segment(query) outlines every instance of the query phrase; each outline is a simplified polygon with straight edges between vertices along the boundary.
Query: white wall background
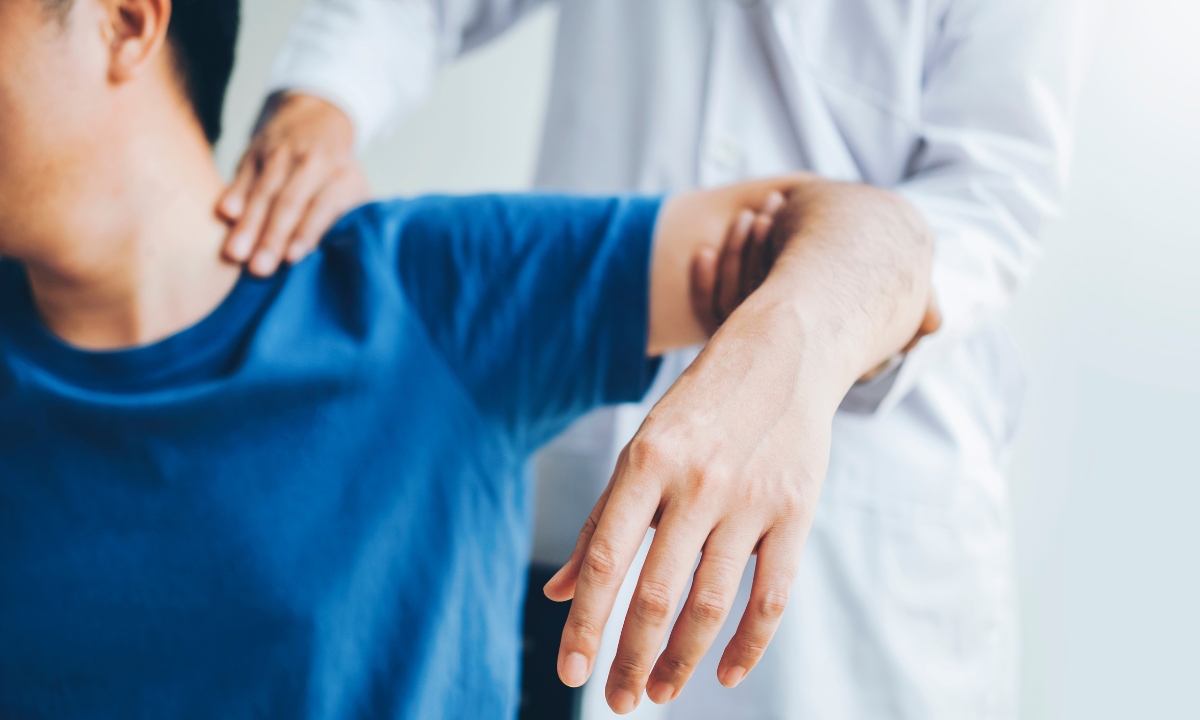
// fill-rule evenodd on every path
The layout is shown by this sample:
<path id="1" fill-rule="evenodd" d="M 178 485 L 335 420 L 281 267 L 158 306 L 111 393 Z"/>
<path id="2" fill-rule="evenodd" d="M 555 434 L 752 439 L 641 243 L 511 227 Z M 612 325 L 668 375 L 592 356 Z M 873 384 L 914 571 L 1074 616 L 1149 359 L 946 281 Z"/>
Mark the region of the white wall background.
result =
<path id="1" fill-rule="evenodd" d="M 1200 359 L 1200 3 L 1195 0 L 1112 0 L 1083 102 L 1074 182 L 1067 213 L 1047 237 L 1047 253 L 1033 282 L 1010 313 L 1010 323 L 1024 349 L 1031 374 L 1025 421 L 1011 472 L 1024 625 L 1023 718 L 1076 720 L 1200 718 Z M 367 165 L 377 192 L 407 195 L 428 190 L 522 189 L 531 183 L 549 74 L 555 15 L 542 10 L 509 36 L 446 70 L 427 105 L 371 152 Z M 304 0 L 247 0 L 238 68 L 227 114 L 227 136 L 217 152 L 224 169 L 232 168 L 256 113 L 271 58 Z"/>

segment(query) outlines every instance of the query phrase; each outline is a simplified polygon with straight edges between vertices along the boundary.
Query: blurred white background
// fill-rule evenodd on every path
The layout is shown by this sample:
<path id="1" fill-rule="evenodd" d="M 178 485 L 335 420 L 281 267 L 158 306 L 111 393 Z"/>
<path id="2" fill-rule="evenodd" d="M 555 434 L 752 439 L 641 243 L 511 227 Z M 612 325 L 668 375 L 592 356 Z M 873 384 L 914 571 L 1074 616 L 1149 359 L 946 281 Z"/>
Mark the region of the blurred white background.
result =
<path id="1" fill-rule="evenodd" d="M 1023 718 L 1076 720 L 1200 718 L 1200 338 L 1200 3 L 1195 0 L 1113 0 L 1104 16 L 1082 105 L 1072 191 L 1065 215 L 1047 236 L 1045 258 L 1008 319 L 1025 353 L 1030 376 L 1024 423 L 1011 468 L 1023 618 Z M 375 189 L 382 194 L 527 188 L 532 180 L 553 45 L 556 13 L 551 8 L 536 13 L 515 32 L 447 69 L 427 104 L 370 153 L 367 163 Z M 228 173 L 235 164 L 257 112 L 271 59 L 305 0 L 250 0 L 245 3 L 244 30 L 219 160 Z"/>

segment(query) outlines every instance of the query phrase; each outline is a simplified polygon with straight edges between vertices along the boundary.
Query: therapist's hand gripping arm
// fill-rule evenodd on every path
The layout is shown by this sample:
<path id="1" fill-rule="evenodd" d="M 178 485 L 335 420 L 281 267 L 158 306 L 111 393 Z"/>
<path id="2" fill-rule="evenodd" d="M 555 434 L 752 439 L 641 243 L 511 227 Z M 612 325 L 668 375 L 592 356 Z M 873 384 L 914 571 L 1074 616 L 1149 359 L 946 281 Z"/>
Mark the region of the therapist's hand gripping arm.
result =
<path id="1" fill-rule="evenodd" d="M 832 419 L 840 401 L 855 380 L 910 343 L 929 307 L 932 234 L 913 207 L 892 192 L 804 176 L 790 179 L 791 190 L 766 243 L 751 243 L 735 273 L 722 261 L 714 273 L 752 277 L 778 256 L 760 288 L 730 315 L 689 370 L 660 401 L 620 457 L 616 471 L 585 526 L 570 560 L 545 587 L 550 599 L 574 599 L 559 651 L 559 675 L 566 684 L 579 687 L 591 674 L 604 628 L 620 587 L 648 528 L 657 530 L 629 609 L 606 691 L 610 707 L 622 713 L 632 710 L 645 690 L 656 703 L 673 699 L 686 683 L 730 611 L 750 554 L 759 554 L 749 605 L 719 664 L 720 682 L 735 687 L 756 664 L 772 637 L 788 599 L 827 466 Z M 677 196 L 665 204 L 657 231 L 651 292 L 650 353 L 703 339 L 707 329 L 686 304 L 688 278 L 713 278 L 713 250 L 702 239 L 723 236 L 713 225 L 737 216 L 739 208 L 762 206 L 774 186 L 752 183 L 721 190 Z M 690 579 L 693 584 L 677 621 L 675 612 Z"/>

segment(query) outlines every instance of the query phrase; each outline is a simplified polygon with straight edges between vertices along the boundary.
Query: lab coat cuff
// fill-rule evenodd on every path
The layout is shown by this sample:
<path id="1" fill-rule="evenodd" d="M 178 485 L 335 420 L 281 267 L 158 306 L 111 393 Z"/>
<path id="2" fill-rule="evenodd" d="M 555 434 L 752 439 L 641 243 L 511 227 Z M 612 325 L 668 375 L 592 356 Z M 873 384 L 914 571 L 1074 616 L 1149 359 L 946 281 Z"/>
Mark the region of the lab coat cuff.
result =
<path id="1" fill-rule="evenodd" d="M 360 157 L 367 148 L 386 128 L 389 113 L 387 109 L 378 108 L 358 97 L 352 92 L 346 92 L 344 82 L 341 88 L 332 83 L 323 83 L 309 75 L 299 78 L 290 78 L 284 74 L 274 78 L 268 87 L 268 96 L 280 93 L 299 93 L 316 97 L 335 106 L 347 115 L 354 129 L 355 151 Z"/>
<path id="2" fill-rule="evenodd" d="M 895 386 L 905 362 L 905 358 L 898 358 L 888 369 L 869 380 L 857 382 L 842 400 L 839 411 L 853 414 L 868 415 L 878 412 L 891 391 Z"/>

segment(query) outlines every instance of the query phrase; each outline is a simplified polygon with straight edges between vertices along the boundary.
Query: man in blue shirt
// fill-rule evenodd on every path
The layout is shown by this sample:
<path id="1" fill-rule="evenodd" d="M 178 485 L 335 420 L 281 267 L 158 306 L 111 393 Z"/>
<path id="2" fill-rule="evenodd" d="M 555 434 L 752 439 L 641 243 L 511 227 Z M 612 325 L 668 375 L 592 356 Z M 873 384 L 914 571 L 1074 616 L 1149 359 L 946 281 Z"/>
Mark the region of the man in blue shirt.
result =
<path id="1" fill-rule="evenodd" d="M 749 289 L 760 285 L 631 445 L 569 563 L 546 589 L 554 599 L 575 598 L 559 664 L 565 681 L 583 683 L 620 579 L 648 526 L 659 528 L 623 645 L 676 693 L 730 609 L 723 598 L 757 549 L 756 594 L 726 655 L 723 678 L 733 685 L 753 667 L 779 619 L 820 482 L 831 414 L 850 382 L 912 338 L 928 298 L 929 238 L 905 208 L 807 177 L 768 181 L 669 199 L 524 197 L 428 198 L 364 206 L 339 222 L 312 257 L 265 280 L 255 280 L 218 256 L 226 228 L 210 212 L 223 186 L 210 157 L 236 36 L 237 0 L 14 0 L 0 4 L 0 256 L 0 392 L 0 716 L 17 718 L 144 717 L 510 717 L 515 706 L 518 611 L 528 544 L 528 489 L 521 469 L 531 451 L 598 404 L 635 400 L 646 390 L 661 351 L 701 341 Z M 747 211 L 790 187 L 791 203 L 770 239 Z M 699 554 L 693 589 L 659 666 L 652 668 Z M 814 440 L 800 450 L 776 447 L 778 429 Z M 629 709 L 638 699 L 618 687 L 613 706 Z"/>

